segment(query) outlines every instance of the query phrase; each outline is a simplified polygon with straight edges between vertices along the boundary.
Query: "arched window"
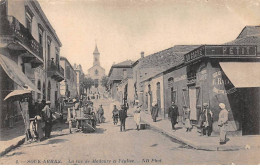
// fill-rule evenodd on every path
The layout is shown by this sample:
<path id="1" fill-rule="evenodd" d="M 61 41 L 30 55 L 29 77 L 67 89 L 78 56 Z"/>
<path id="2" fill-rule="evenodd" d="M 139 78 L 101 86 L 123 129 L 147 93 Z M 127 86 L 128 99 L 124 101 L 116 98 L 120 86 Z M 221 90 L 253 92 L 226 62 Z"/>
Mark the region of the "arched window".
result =
<path id="1" fill-rule="evenodd" d="M 37 87 L 40 92 L 41 90 L 41 82 L 42 81 L 38 80 Z M 41 94 L 39 92 L 37 95 L 37 99 L 40 99 L 41 98 Z"/>
<path id="2" fill-rule="evenodd" d="M 168 80 L 168 87 L 171 88 L 173 86 L 174 78 L 172 77 L 171 76 Z"/>
<path id="3" fill-rule="evenodd" d="M 50 100 L 51 90 L 51 84 L 49 80 L 48 85 L 47 96 L 47 100 Z"/>
<path id="4" fill-rule="evenodd" d="M 95 75 L 98 75 L 99 71 L 98 73 L 98 70 L 95 70 Z"/>

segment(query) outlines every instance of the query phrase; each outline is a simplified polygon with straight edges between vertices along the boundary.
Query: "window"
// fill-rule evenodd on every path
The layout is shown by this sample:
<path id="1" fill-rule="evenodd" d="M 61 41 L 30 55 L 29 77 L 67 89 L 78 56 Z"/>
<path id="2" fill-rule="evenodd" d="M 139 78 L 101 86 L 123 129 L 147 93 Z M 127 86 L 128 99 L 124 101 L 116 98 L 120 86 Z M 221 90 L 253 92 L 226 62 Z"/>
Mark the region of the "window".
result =
<path id="1" fill-rule="evenodd" d="M 26 22 L 26 26 L 31 34 L 32 31 L 32 22 L 33 16 L 34 16 L 32 12 L 28 6 L 26 6 L 25 9 L 25 14 Z"/>
<path id="2" fill-rule="evenodd" d="M 48 43 L 47 46 L 47 52 L 48 60 L 52 59 L 51 58 L 51 41 L 50 37 L 48 37 L 47 42 Z"/>
<path id="3" fill-rule="evenodd" d="M 175 89 L 172 87 L 171 88 L 171 102 L 177 102 L 177 90 L 173 90 Z"/>
<path id="4" fill-rule="evenodd" d="M 42 47 L 43 45 L 43 28 L 39 23 L 38 28 L 39 38 L 39 42 Z"/>
<path id="5" fill-rule="evenodd" d="M 48 84 L 48 88 L 47 93 L 48 91 L 47 96 L 47 100 L 50 100 L 51 94 L 51 84 L 49 80 Z"/>
<path id="6" fill-rule="evenodd" d="M 174 78 L 172 77 L 171 76 L 168 80 L 168 86 L 169 88 L 173 87 Z"/>
<path id="7" fill-rule="evenodd" d="M 98 70 L 95 70 L 95 75 L 98 75 L 99 71 L 98 73 Z"/>
<path id="8" fill-rule="evenodd" d="M 55 62 L 56 60 L 56 64 L 59 68 L 59 58 L 60 60 L 59 52 L 59 48 L 56 47 L 55 49 L 56 51 L 56 58 Z"/>
<path id="9" fill-rule="evenodd" d="M 42 81 L 38 80 L 37 87 L 40 92 L 41 90 L 41 82 Z M 40 99 L 41 98 L 41 94 L 39 92 L 37 95 L 37 99 Z"/>
<path id="10" fill-rule="evenodd" d="M 126 69 L 123 69 L 123 77 L 126 78 L 127 77 L 127 73 Z"/>

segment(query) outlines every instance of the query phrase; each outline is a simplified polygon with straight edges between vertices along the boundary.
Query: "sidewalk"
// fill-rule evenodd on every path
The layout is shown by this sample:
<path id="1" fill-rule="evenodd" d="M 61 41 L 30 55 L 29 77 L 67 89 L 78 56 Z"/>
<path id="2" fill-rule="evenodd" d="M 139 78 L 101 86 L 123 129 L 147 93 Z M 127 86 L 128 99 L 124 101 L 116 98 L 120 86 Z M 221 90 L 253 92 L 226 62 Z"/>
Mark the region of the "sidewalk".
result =
<path id="1" fill-rule="evenodd" d="M 25 139 L 24 130 L 24 124 L 22 120 L 14 124 L 13 128 L 1 128 L 0 131 L 0 157 L 4 155 L 16 147 L 24 143 Z"/>
<path id="2" fill-rule="evenodd" d="M 166 119 L 160 119 L 159 117 L 157 122 L 153 122 L 151 116 L 151 115 L 146 112 L 142 111 L 141 114 L 141 121 L 160 131 L 177 140 L 187 145 L 196 149 L 203 150 L 219 151 L 232 150 L 238 150 L 248 148 L 260 148 L 260 137 L 259 135 L 251 136 L 228 136 L 229 141 L 225 144 L 223 145 L 219 145 L 219 137 L 217 136 L 200 136 L 195 129 L 191 132 L 186 132 L 186 129 L 178 126 L 178 124 L 176 132 L 171 129 L 171 125 L 170 121 Z M 131 109 L 128 111 L 132 111 Z"/>
<path id="3" fill-rule="evenodd" d="M 23 121 L 16 122 L 13 128 L 4 128 L 0 129 L 0 157 L 6 154 L 12 150 L 21 145 L 25 142 L 24 127 Z M 60 136 L 65 134 L 69 134 L 68 127 L 68 125 L 64 123 L 62 123 L 56 122 L 53 126 L 51 134 L 51 137 Z M 37 143 L 36 141 L 35 143 Z"/>

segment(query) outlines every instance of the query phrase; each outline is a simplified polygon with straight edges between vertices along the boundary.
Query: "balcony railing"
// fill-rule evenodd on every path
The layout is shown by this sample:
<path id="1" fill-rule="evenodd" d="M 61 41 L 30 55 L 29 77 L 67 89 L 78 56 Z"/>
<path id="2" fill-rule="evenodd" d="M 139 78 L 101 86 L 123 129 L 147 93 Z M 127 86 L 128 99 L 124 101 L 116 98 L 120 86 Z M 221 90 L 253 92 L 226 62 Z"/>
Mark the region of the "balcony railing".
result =
<path id="1" fill-rule="evenodd" d="M 0 36 L 3 37 L 12 38 L 15 40 L 17 40 L 30 49 L 32 53 L 33 53 L 39 57 L 43 60 L 43 51 L 42 47 L 33 37 L 29 30 L 30 29 L 25 28 L 24 25 L 19 22 L 15 17 L 11 16 L 4 16 L 0 18 Z"/>
<path id="2" fill-rule="evenodd" d="M 48 60 L 48 65 L 47 63 L 48 67 L 47 68 L 48 72 L 48 76 L 53 78 L 57 80 L 58 81 L 62 81 L 64 78 L 64 70 L 61 66 L 57 64 L 52 60 Z"/>

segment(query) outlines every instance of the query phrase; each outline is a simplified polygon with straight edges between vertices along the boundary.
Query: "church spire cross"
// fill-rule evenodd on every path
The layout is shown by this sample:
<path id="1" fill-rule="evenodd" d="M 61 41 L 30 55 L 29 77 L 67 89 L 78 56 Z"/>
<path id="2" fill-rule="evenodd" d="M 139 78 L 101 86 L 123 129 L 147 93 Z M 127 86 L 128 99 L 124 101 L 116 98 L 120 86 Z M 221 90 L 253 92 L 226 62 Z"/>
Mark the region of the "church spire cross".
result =
<path id="1" fill-rule="evenodd" d="M 93 53 L 94 54 L 99 54 L 98 47 L 97 49 L 97 45 L 96 43 L 95 49 Z"/>

